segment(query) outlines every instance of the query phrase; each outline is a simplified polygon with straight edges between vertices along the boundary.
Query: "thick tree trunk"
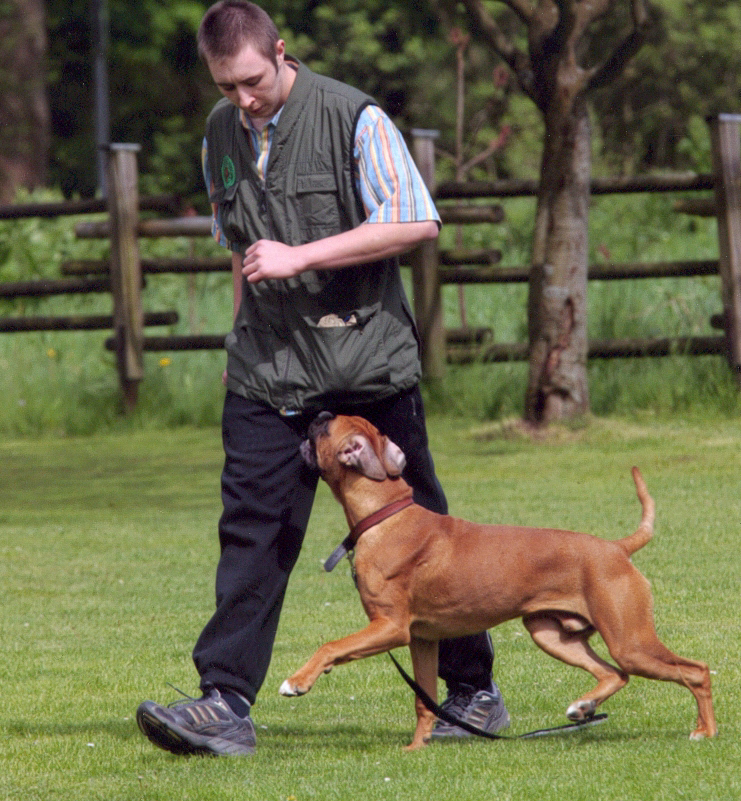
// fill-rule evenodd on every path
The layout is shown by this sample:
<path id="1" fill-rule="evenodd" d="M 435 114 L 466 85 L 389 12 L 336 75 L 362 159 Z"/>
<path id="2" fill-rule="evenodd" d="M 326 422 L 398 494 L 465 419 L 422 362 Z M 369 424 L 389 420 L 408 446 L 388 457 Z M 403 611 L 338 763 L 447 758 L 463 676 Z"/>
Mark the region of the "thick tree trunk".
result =
<path id="1" fill-rule="evenodd" d="M 48 156 L 50 120 L 44 82 L 46 46 L 43 0 L 8 0 L 0 5 L 0 204 L 13 201 L 17 190 L 21 186 L 32 189 L 44 183 Z"/>
<path id="2" fill-rule="evenodd" d="M 583 96 L 578 95 L 570 101 L 559 102 L 557 95 L 546 113 L 546 135 L 538 198 L 530 284 L 528 319 L 529 323 L 530 366 L 525 408 L 526 422 L 542 425 L 558 420 L 574 418 L 589 412 L 589 398 L 586 366 L 587 358 L 587 306 L 588 220 L 591 136 L 588 114 Z"/>

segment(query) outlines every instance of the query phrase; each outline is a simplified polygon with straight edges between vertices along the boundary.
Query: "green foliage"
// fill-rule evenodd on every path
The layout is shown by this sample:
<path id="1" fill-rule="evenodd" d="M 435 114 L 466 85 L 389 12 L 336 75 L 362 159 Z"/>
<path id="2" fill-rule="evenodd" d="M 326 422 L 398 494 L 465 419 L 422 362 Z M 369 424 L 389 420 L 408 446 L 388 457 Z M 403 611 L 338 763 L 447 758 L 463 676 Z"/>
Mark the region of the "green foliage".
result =
<path id="1" fill-rule="evenodd" d="M 718 113 L 738 111 L 741 92 L 741 58 L 737 44 L 741 31 L 741 10 L 735 0 L 714 0 L 710 3 L 691 0 L 652 0 L 652 25 L 647 41 L 623 76 L 594 99 L 604 138 L 606 161 L 615 169 L 633 172 L 654 168 L 706 171 L 710 169 L 709 155 L 702 132 L 705 118 Z"/>
<path id="2" fill-rule="evenodd" d="M 655 168 L 708 170 L 709 164 L 703 121 L 708 114 L 737 111 L 741 85 L 738 40 L 741 33 L 741 14 L 735 0 L 654 0 L 648 41 L 622 77 L 595 97 L 595 136 L 603 148 L 595 154 L 597 171 L 632 172 Z M 309 0 L 265 0 L 264 7 L 273 15 L 292 52 L 312 68 L 355 85 L 377 98 L 406 131 L 413 127 L 439 128 L 441 152 L 453 153 L 455 119 L 455 50 L 449 39 L 453 26 L 467 30 L 463 13 L 448 17 L 446 4 L 344 0 L 330 4 Z M 112 140 L 141 143 L 143 173 L 148 175 L 147 191 L 177 191 L 205 209 L 199 160 L 200 140 L 206 115 L 218 95 L 196 53 L 194 36 L 208 0 L 146 0 L 136 4 L 109 0 Z M 95 188 L 91 37 L 88 0 L 46 0 L 49 49 L 48 83 L 53 125 L 51 181 L 67 194 L 93 195 Z M 467 158 L 479 152 L 507 126 L 511 131 L 509 143 L 480 166 L 474 176 L 537 176 L 542 145 L 542 123 L 532 103 L 517 93 L 513 78 L 495 56 L 477 42 L 475 32 L 466 54 L 466 136 Z M 621 0 L 591 33 L 588 46 L 594 59 L 629 29 L 629 3 Z M 525 29 L 504 2 L 491 2 L 489 8 L 509 37 L 523 48 Z M 450 163 L 442 168 L 441 178 L 452 175 Z"/>
<path id="3" fill-rule="evenodd" d="M 133 713 L 145 697 L 164 702 L 178 697 L 168 682 L 196 695 L 197 678 L 189 653 L 213 606 L 213 576 L 217 555 L 218 479 L 223 459 L 218 429 L 137 432 L 68 439 L 4 440 L 0 445 L 0 611 L 0 633 L 5 653 L 0 669 L 6 699 L 0 721 L 3 750 L 0 797 L 33 801 L 140 801 L 389 800 L 495 798 L 510 801 L 662 801 L 666 799 L 730 801 L 741 794 L 739 775 L 741 678 L 737 655 L 741 466 L 737 453 L 739 422 L 636 424 L 615 420 L 578 431 L 556 430 L 551 438 L 536 444 L 502 427 L 483 427 L 472 433 L 467 424 L 445 417 L 430 424 L 431 448 L 454 514 L 472 519 L 575 528 L 614 540 L 633 530 L 640 516 L 628 469 L 638 463 L 657 502 L 657 535 L 633 560 L 652 582 L 659 635 L 673 651 L 711 664 L 720 735 L 716 741 L 688 742 L 695 715 L 691 694 L 677 685 L 635 678 L 604 707 L 609 721 L 575 735 L 514 742 L 460 742 L 434 745 L 413 754 L 401 753 L 414 725 L 413 696 L 384 655 L 335 668 L 303 699 L 279 697 L 277 687 L 322 643 L 363 626 L 365 618 L 345 565 L 325 575 L 319 563 L 347 533 L 342 511 L 322 484 L 300 559 L 292 575 L 270 671 L 254 710 L 258 733 L 258 753 L 249 759 L 177 758 L 151 746 L 138 732 Z M 590 676 L 549 658 L 533 645 L 518 620 L 492 629 L 496 651 L 495 674 L 512 716 L 512 734 L 565 722 L 565 707 L 594 683 Z M 400 648 L 396 656 L 409 668 L 408 654 Z"/>
<path id="4" fill-rule="evenodd" d="M 205 209 L 199 155 L 205 117 L 218 96 L 204 65 L 197 58 L 194 33 L 209 2 L 148 0 L 135 4 L 109 0 L 112 140 L 142 144 L 142 173 L 148 176 L 145 191 L 176 191 Z M 376 97 L 406 131 L 415 126 L 441 129 L 443 151 L 452 152 L 455 117 L 455 52 L 448 39 L 451 25 L 426 3 L 345 1 L 329 5 L 310 0 L 278 3 L 266 0 L 264 7 L 274 17 L 290 51 L 315 70 L 346 81 Z M 47 0 L 47 23 L 50 37 L 49 80 L 53 127 L 51 181 L 67 195 L 93 195 L 96 183 L 93 126 L 93 85 L 89 3 Z M 520 104 L 506 117 L 514 87 L 504 72 L 493 86 L 491 56 L 477 44 L 469 48 L 467 68 L 467 144 L 470 157 L 500 134 L 502 124 L 509 125 L 519 143 L 510 160 L 503 150 L 482 167 L 495 174 L 537 169 L 539 124 L 533 108 Z M 535 143 L 535 153 L 523 154 Z"/>
<path id="5" fill-rule="evenodd" d="M 183 0 L 171 4 L 160 0 L 146 0 L 133 4 L 119 0 L 109 0 L 110 39 L 108 64 L 110 88 L 111 136 L 113 142 L 134 142 L 142 145 L 142 172 L 152 175 L 152 191 L 176 191 L 186 197 L 203 192 L 200 171 L 200 143 L 206 115 L 217 94 L 204 67 L 197 58 L 195 33 L 208 3 Z M 85 0 L 46 0 L 49 37 L 49 94 L 52 116 L 53 136 L 52 183 L 68 195 L 93 196 L 96 186 L 93 111 L 93 59 L 89 1 Z"/>

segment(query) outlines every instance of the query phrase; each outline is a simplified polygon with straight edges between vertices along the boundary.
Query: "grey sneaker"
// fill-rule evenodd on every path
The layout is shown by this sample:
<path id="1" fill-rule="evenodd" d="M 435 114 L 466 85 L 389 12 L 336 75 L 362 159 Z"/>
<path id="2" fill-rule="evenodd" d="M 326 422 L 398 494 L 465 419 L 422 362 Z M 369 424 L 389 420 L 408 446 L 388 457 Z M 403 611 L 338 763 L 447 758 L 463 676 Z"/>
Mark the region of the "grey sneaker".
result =
<path id="1" fill-rule="evenodd" d="M 234 713 L 215 687 L 200 699 L 178 701 L 168 706 L 162 706 L 151 701 L 144 701 L 137 710 L 136 717 L 139 728 L 152 743 L 174 754 L 250 755 L 256 751 L 256 739 L 254 726 L 249 714 L 243 718 Z"/>
<path id="2" fill-rule="evenodd" d="M 482 690 L 476 691 L 473 687 L 463 684 L 458 687 L 456 691 L 450 693 L 442 705 L 442 709 L 463 721 L 491 733 L 507 728 L 510 724 L 510 716 L 505 706 L 500 691 L 493 681 L 490 690 Z M 438 719 L 431 734 L 432 739 L 439 739 L 453 737 L 466 737 L 473 736 L 470 732 L 442 720 Z"/>

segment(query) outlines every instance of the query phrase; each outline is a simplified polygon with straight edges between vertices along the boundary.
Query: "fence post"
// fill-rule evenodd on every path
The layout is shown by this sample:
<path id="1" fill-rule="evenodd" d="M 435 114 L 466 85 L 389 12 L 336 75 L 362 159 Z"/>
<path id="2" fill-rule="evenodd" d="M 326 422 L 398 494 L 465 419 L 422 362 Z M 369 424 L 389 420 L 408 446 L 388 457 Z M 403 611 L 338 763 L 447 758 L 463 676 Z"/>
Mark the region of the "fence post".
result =
<path id="1" fill-rule="evenodd" d="M 713 155 L 715 194 L 718 222 L 719 252 L 719 270 L 721 278 L 728 360 L 737 382 L 741 387 L 741 148 L 740 137 L 741 115 L 721 114 L 709 120 Z"/>
<path id="2" fill-rule="evenodd" d="M 441 292 L 438 271 L 438 248 L 436 240 L 421 243 L 410 255 L 412 275 L 415 315 L 422 344 L 422 363 L 423 377 L 428 381 L 441 380 L 445 372 L 446 358 L 446 347 Z M 434 198 L 435 191 L 435 165 L 434 140 L 439 136 L 439 132 L 434 130 L 413 129 L 411 133 L 414 159 L 422 177 Z"/>
<path id="3" fill-rule="evenodd" d="M 113 297 L 114 336 L 116 343 L 117 364 L 126 413 L 131 412 L 136 405 L 138 394 L 138 384 L 144 378 L 143 359 L 143 318 L 141 298 L 142 275 L 138 243 L 138 175 L 137 156 L 140 146 L 129 144 L 112 144 L 108 147 L 107 172 L 107 199 L 110 218 L 111 282 Z"/>

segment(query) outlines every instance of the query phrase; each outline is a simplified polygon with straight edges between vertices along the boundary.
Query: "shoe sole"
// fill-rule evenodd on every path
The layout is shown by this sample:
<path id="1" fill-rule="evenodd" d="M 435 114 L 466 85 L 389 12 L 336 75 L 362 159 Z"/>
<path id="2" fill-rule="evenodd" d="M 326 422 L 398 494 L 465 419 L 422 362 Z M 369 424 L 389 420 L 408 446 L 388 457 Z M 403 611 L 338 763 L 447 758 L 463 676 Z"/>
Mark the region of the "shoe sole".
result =
<path id="1" fill-rule="evenodd" d="M 157 716 L 157 705 L 152 702 L 144 702 L 137 711 L 137 723 L 141 731 L 153 744 L 176 755 L 206 755 L 219 756 L 250 755 L 255 752 L 255 748 L 220 738 L 204 736 L 185 729 L 169 721 L 165 721 Z"/>

